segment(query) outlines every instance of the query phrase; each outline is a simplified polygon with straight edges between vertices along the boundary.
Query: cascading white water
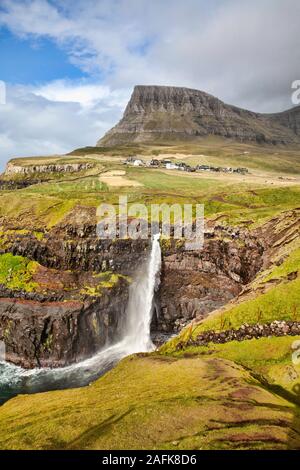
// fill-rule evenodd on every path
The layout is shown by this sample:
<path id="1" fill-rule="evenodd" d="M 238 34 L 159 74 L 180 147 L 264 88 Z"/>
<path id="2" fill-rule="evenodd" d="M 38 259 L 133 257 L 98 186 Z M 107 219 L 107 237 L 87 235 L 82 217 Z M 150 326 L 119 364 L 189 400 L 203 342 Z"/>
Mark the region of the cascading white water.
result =
<path id="1" fill-rule="evenodd" d="M 150 335 L 150 326 L 152 317 L 153 305 L 153 298 L 155 287 L 159 280 L 156 276 L 160 273 L 161 265 L 161 252 L 159 240 L 159 234 L 155 234 L 153 238 L 151 253 L 146 271 L 130 286 L 129 299 L 126 318 L 126 325 L 124 333 L 124 340 L 128 342 L 128 346 L 131 352 L 144 352 L 151 351 L 154 347 Z"/>
<path id="2" fill-rule="evenodd" d="M 153 306 L 153 297 L 161 266 L 161 253 L 159 239 L 159 233 L 153 237 L 150 257 L 146 267 L 130 287 L 129 300 L 121 340 L 114 344 L 100 351 L 94 356 L 79 363 L 62 368 L 54 369 L 36 369 L 26 370 L 8 363 L 0 363 L 0 402 L 19 393 L 34 393 L 48 390 L 68 388 L 86 385 L 104 373 L 125 356 L 135 353 L 151 351 L 154 347 L 150 335 L 150 328 Z"/>

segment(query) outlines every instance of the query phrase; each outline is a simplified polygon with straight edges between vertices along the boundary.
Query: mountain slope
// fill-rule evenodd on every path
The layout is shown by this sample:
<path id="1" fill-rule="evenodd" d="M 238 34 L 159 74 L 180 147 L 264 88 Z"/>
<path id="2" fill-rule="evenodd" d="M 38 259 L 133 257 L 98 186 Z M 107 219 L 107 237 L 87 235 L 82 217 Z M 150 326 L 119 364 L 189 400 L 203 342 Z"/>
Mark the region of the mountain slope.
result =
<path id="1" fill-rule="evenodd" d="M 277 113 L 269 115 L 265 115 L 266 117 L 270 119 L 274 122 L 286 127 L 290 128 L 293 132 L 299 136 L 300 136 L 300 106 L 291 109 L 280 113 Z"/>
<path id="2" fill-rule="evenodd" d="M 96 145 L 101 146 L 109 146 L 132 142 L 152 142 L 180 140 L 192 140 L 202 136 L 215 135 L 235 139 L 239 141 L 249 141 L 261 143 L 284 144 L 300 143 L 299 135 L 300 131 L 300 107 L 281 113 L 268 115 L 256 113 L 226 104 L 217 98 L 202 91 L 179 87 L 157 86 L 136 86 L 120 122 L 108 132 Z"/>

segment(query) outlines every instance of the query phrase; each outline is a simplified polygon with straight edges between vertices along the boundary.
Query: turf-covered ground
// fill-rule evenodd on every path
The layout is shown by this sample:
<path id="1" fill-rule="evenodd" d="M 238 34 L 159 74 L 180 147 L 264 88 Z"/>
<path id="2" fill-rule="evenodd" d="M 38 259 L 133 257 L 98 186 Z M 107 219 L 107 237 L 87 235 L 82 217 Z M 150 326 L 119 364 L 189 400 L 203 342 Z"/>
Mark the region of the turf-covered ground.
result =
<path id="1" fill-rule="evenodd" d="M 74 151 L 72 155 L 15 159 L 10 162 L 19 165 L 31 166 L 35 164 L 93 162 L 93 168 L 76 173 L 41 173 L 28 176 L 18 175 L 3 177 L 17 180 L 30 178 L 44 180 L 39 184 L 12 191 L 0 191 L 0 217 L 5 217 L 14 222 L 14 227 L 40 230 L 41 227 L 49 229 L 61 220 L 73 208 L 78 204 L 97 207 L 101 202 L 117 204 L 119 194 L 126 194 L 129 202 L 143 202 L 150 206 L 151 203 L 204 203 L 206 217 L 222 219 L 222 223 L 239 224 L 243 223 L 252 224 L 259 223 L 282 211 L 299 206 L 300 196 L 300 162 L 299 149 L 290 149 L 274 147 L 261 147 L 230 143 L 207 139 L 201 145 L 151 146 L 126 147 L 110 149 L 88 148 Z M 247 167 L 250 173 L 246 175 L 207 172 L 187 173 L 171 170 L 124 166 L 123 161 L 129 155 L 138 155 L 146 161 L 154 157 L 161 159 L 166 155 L 172 160 L 185 162 L 193 165 L 205 163 L 217 166 Z M 113 171 L 125 173 L 120 178 L 128 182 L 128 186 L 108 185 L 105 175 Z M 139 183 L 139 186 L 130 185 L 130 180 L 134 183 Z"/>

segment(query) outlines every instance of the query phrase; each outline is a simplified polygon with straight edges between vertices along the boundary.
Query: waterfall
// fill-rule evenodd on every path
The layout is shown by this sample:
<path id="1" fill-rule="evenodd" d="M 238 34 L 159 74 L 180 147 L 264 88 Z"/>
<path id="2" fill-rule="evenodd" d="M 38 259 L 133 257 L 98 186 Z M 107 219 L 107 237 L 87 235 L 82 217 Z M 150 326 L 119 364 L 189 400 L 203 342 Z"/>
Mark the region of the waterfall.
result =
<path id="1" fill-rule="evenodd" d="M 156 234 L 153 238 L 150 258 L 145 271 L 130 287 L 126 319 L 126 324 L 124 334 L 124 339 L 128 341 L 128 345 L 132 352 L 145 352 L 153 350 L 154 346 L 151 340 L 150 333 L 150 327 L 153 310 L 153 298 L 155 289 L 159 281 L 158 275 L 161 267 L 161 252 L 159 240 L 160 234 Z"/>
<path id="2" fill-rule="evenodd" d="M 83 361 L 63 368 L 51 369 L 47 368 L 26 370 L 8 363 L 0 363 L 0 403 L 17 394 L 24 393 L 34 393 L 51 390 L 84 386 L 96 379 L 114 366 L 120 360 L 126 356 L 134 353 L 152 351 L 154 347 L 150 335 L 150 327 L 153 309 L 153 300 L 155 289 L 158 283 L 161 265 L 161 253 L 159 240 L 160 234 L 153 236 L 150 258 L 130 287 L 128 304 L 121 339 L 117 342 L 100 351 L 92 357 Z"/>

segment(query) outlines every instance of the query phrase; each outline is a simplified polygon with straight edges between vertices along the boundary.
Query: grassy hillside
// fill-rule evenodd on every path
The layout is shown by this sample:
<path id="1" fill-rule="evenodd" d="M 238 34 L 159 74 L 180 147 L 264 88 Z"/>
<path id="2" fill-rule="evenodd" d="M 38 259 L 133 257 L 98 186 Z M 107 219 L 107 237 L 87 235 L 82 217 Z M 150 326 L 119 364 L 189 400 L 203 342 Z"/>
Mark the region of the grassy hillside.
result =
<path id="1" fill-rule="evenodd" d="M 167 358 L 153 354 L 145 357 L 140 355 L 123 360 L 116 368 L 87 388 L 17 397 L 1 407 L 0 420 L 0 448 L 5 449 L 145 449 L 256 449 L 275 449 L 296 448 L 300 446 L 299 425 L 300 411 L 298 406 L 268 390 L 245 369 L 228 360 L 209 357 L 181 358 Z"/>
<path id="2" fill-rule="evenodd" d="M 131 144 L 109 147 L 86 147 L 77 149 L 62 157 L 34 157 L 42 162 L 53 161 L 69 161 L 76 162 L 89 159 L 91 161 L 97 158 L 103 159 L 108 157 L 116 160 L 119 158 L 125 158 L 131 155 L 140 155 L 144 158 L 154 158 L 166 155 L 175 160 L 183 157 L 189 164 L 204 163 L 220 166 L 245 166 L 254 171 L 268 171 L 281 174 L 289 174 L 291 175 L 300 174 L 300 147 L 285 146 L 259 145 L 248 143 L 239 143 L 231 140 L 210 136 L 205 138 L 201 138 L 198 142 L 188 143 L 160 142 L 156 144 Z M 21 160 L 27 164 L 32 163 L 32 159 L 25 158 Z M 20 162 L 20 158 L 13 160 Z"/>
<path id="3" fill-rule="evenodd" d="M 13 225 L 39 230 L 42 226 L 49 230 L 78 204 L 95 207 L 104 202 L 117 204 L 119 194 L 126 194 L 130 202 L 145 202 L 149 207 L 151 203 L 172 203 L 177 202 L 204 203 L 206 216 L 212 218 L 217 217 L 229 224 L 260 223 L 280 211 L 300 206 L 300 154 L 298 149 L 244 145 L 218 139 L 208 138 L 197 144 L 179 144 L 175 146 L 148 146 L 144 145 L 103 149 L 98 147 L 74 150 L 71 155 L 15 159 L 10 162 L 16 165 L 27 166 L 43 164 L 90 162 L 93 166 L 87 170 L 73 173 L 34 173 L 30 175 L 6 175 L 3 179 L 23 180 L 42 180 L 43 182 L 21 189 L 0 192 L 0 217 L 14 221 Z M 145 160 L 167 157 L 174 161 L 183 161 L 193 165 L 206 163 L 217 166 L 246 166 L 249 170 L 249 175 L 207 173 L 203 172 L 190 174 L 177 171 L 170 171 L 159 169 L 126 167 L 121 163 L 127 155 L 141 155 Z M 121 187 L 108 185 L 105 175 L 112 171 L 122 171 L 124 183 Z M 137 182 L 141 186 L 133 186 Z"/>

